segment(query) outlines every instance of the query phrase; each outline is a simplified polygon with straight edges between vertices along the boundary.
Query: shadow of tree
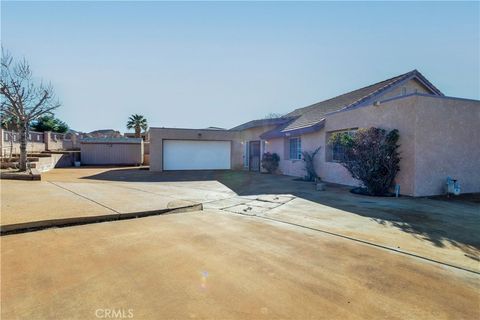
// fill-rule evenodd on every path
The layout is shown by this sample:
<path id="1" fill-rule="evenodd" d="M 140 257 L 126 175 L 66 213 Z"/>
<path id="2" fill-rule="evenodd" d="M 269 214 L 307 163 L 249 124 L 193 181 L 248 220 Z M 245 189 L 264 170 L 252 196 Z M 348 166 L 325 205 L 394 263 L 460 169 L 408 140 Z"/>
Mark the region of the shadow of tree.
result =
<path id="1" fill-rule="evenodd" d="M 350 187 L 329 184 L 327 190 L 321 192 L 315 191 L 314 183 L 295 180 L 293 177 L 240 171 L 182 171 L 152 172 L 136 168 L 128 169 L 114 169 L 83 178 L 108 181 L 157 182 L 204 181 L 214 180 L 220 182 L 240 196 L 262 194 L 288 194 L 324 205 L 369 218 L 379 224 L 394 227 L 419 239 L 427 241 L 438 247 L 443 247 L 448 243 L 464 251 L 466 256 L 474 260 L 479 260 L 480 242 L 480 210 L 478 204 L 465 201 L 449 201 L 420 198 L 403 197 L 397 198 L 364 196 L 350 193 Z"/>

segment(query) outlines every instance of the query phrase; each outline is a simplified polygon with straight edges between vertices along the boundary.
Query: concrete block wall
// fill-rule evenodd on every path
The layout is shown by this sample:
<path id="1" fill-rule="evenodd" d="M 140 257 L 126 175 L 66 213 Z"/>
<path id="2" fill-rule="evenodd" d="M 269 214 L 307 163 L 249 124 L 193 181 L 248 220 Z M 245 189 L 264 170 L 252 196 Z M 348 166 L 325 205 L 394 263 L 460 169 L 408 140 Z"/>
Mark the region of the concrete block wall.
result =
<path id="1" fill-rule="evenodd" d="M 27 153 L 38 153 L 44 151 L 69 150 L 79 148 L 79 142 L 76 136 L 73 134 L 71 139 L 64 139 L 64 134 L 49 132 L 30 132 L 30 139 L 27 140 Z M 1 156 L 8 156 L 10 153 L 11 145 L 9 140 L 10 138 L 9 131 L 1 129 L 0 143 L 1 147 Z M 20 153 L 19 133 L 15 133 L 15 138 L 13 144 L 12 153 L 16 154 Z"/>
<path id="2" fill-rule="evenodd" d="M 38 161 L 35 164 L 35 168 L 40 172 L 44 172 L 50 170 L 54 168 L 69 167 L 73 166 L 73 164 L 75 157 L 74 153 L 64 153 L 60 154 L 52 154 L 48 157 L 40 157 Z"/>

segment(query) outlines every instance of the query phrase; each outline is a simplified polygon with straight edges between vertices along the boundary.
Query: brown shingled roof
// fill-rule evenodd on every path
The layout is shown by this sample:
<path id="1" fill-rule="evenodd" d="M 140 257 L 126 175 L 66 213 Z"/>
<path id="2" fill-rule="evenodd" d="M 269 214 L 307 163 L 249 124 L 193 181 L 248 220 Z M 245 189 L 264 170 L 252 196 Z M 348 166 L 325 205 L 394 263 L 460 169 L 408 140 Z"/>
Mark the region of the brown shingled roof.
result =
<path id="1" fill-rule="evenodd" d="M 251 128 L 264 126 L 275 125 L 283 124 L 288 121 L 290 120 L 290 118 L 284 117 L 279 117 L 281 118 L 276 118 L 262 119 L 252 120 L 243 124 L 242 124 L 230 129 L 231 130 L 245 130 Z"/>
<path id="2" fill-rule="evenodd" d="M 414 77 L 418 78 L 436 93 L 440 95 L 444 95 L 437 89 L 425 78 L 416 70 L 414 70 L 409 72 L 380 82 L 355 90 L 309 106 L 297 109 L 284 116 L 287 117 L 296 117 L 296 119 L 283 129 L 282 132 L 309 127 L 318 123 L 324 118 L 325 114 L 343 109 L 351 108 L 361 103 L 369 100 L 388 89 L 404 80 Z"/>

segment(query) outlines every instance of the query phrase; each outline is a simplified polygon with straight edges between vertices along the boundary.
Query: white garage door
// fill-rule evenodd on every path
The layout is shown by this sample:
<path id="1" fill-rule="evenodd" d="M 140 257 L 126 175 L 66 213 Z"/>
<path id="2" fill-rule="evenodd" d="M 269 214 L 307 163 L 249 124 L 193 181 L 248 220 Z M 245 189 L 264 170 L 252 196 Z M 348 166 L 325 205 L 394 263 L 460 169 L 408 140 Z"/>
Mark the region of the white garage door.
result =
<path id="1" fill-rule="evenodd" d="M 220 169 L 231 169 L 231 145 L 230 141 L 203 141 L 181 140 L 163 140 L 163 170 L 197 170 Z"/>

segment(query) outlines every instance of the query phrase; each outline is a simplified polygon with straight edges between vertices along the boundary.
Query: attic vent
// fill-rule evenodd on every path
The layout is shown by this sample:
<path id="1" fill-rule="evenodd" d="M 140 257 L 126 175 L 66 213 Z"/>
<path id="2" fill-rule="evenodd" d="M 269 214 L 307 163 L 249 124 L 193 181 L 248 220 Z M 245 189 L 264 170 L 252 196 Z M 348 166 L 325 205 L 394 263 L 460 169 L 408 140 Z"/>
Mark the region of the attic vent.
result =
<path id="1" fill-rule="evenodd" d="M 406 95 L 407 91 L 407 88 L 406 87 L 402 87 L 402 94 L 403 96 Z"/>

